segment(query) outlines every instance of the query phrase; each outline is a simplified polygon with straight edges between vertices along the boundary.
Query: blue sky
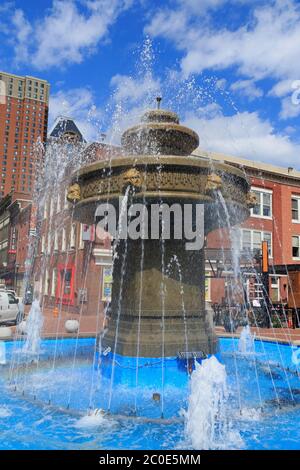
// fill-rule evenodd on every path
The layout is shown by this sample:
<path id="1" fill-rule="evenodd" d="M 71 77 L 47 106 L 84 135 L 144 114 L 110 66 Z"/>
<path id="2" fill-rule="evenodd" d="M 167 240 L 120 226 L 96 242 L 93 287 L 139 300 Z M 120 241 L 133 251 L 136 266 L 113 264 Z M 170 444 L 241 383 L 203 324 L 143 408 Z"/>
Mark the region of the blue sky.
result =
<path id="1" fill-rule="evenodd" d="M 122 129 L 137 120 L 140 113 L 152 104 L 157 93 L 162 93 L 164 106 L 178 111 L 183 122 L 192 127 L 200 134 L 201 148 L 300 169 L 300 2 L 294 0 L 48 0 L 4 1 L 0 2 L 0 68 L 8 72 L 38 76 L 51 82 L 50 123 L 60 114 L 73 116 L 88 139 L 97 139 L 102 132 L 107 133 L 107 139 L 117 141 Z"/>

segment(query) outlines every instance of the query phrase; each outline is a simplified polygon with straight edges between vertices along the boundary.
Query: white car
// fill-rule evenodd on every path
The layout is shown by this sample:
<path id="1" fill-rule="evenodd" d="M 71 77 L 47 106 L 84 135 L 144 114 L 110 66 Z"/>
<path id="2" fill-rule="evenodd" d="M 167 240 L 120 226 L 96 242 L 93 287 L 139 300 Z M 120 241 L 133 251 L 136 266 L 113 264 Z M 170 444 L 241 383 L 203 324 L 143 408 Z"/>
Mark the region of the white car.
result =
<path id="1" fill-rule="evenodd" d="M 6 292 L 12 294 L 17 300 L 18 298 L 18 302 L 21 302 L 21 298 L 17 296 L 15 291 L 11 289 L 5 289 Z M 1 288 L 0 290 L 1 292 Z"/>
<path id="2" fill-rule="evenodd" d="M 22 320 L 22 313 L 19 308 L 19 301 L 11 292 L 0 291 L 0 323 L 5 323 L 12 322 L 16 324 L 20 323 Z"/>

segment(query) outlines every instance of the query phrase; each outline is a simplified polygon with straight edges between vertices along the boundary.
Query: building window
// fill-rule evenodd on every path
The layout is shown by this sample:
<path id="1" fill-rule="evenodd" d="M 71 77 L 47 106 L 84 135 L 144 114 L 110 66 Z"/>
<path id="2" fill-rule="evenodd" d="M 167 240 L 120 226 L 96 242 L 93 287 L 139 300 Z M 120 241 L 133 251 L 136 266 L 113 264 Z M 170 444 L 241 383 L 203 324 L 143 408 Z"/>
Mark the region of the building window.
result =
<path id="1" fill-rule="evenodd" d="M 292 257 L 295 258 L 300 258 L 300 237 L 298 236 L 293 236 L 292 239 Z"/>
<path id="2" fill-rule="evenodd" d="M 250 251 L 261 252 L 262 244 L 263 241 L 267 241 L 268 243 L 269 256 L 272 257 L 272 233 L 263 231 L 242 229 L 241 244 L 242 249 L 246 251 Z"/>
<path id="3" fill-rule="evenodd" d="M 53 298 L 56 294 L 57 277 L 57 270 L 55 267 L 52 272 L 52 276 L 51 289 L 51 295 Z"/>
<path id="4" fill-rule="evenodd" d="M 44 253 L 45 251 L 45 237 L 46 236 L 42 235 L 41 242 L 41 253 Z"/>
<path id="5" fill-rule="evenodd" d="M 47 219 L 48 209 L 47 201 L 45 199 L 44 204 L 44 210 L 43 215 L 44 219 Z"/>
<path id="6" fill-rule="evenodd" d="M 50 254 L 51 252 L 51 236 L 49 232 L 47 242 L 47 254 Z"/>
<path id="7" fill-rule="evenodd" d="M 52 218 L 54 210 L 54 202 L 52 197 L 51 196 L 50 203 L 50 214 L 49 212 L 50 219 Z"/>
<path id="8" fill-rule="evenodd" d="M 58 193 L 57 198 L 56 212 L 59 213 L 61 210 L 61 197 L 60 193 Z"/>
<path id="9" fill-rule="evenodd" d="M 83 231 L 84 224 L 80 224 L 80 233 L 79 237 L 80 235 L 79 244 L 79 249 L 84 249 Z"/>
<path id="10" fill-rule="evenodd" d="M 277 302 L 280 300 L 280 296 L 279 281 L 279 277 L 273 276 L 271 278 L 271 298 L 272 302 L 276 303 Z"/>
<path id="11" fill-rule="evenodd" d="M 255 217 L 271 218 L 272 216 L 272 191 L 270 190 L 266 190 L 257 188 L 253 188 L 252 191 L 256 196 L 258 202 L 256 206 L 252 209 L 251 210 L 251 215 Z"/>
<path id="12" fill-rule="evenodd" d="M 54 251 L 58 251 L 58 234 L 57 229 L 54 234 Z"/>
<path id="13" fill-rule="evenodd" d="M 68 208 L 68 204 L 67 197 L 68 189 L 65 189 L 64 200 L 64 209 L 67 209 Z"/>
<path id="14" fill-rule="evenodd" d="M 300 222 L 300 197 L 294 196 L 292 196 L 292 221 L 295 222 Z"/>
<path id="15" fill-rule="evenodd" d="M 76 245 L 76 224 L 72 224 L 71 231 L 70 243 L 70 247 L 71 249 L 75 249 Z"/>
<path id="16" fill-rule="evenodd" d="M 64 227 L 62 230 L 62 243 L 61 247 L 62 251 L 66 251 L 67 243 L 66 229 Z"/>
<path id="17" fill-rule="evenodd" d="M 44 295 L 48 295 L 49 293 L 49 288 L 50 282 L 49 271 L 47 268 L 45 272 L 44 285 Z"/>

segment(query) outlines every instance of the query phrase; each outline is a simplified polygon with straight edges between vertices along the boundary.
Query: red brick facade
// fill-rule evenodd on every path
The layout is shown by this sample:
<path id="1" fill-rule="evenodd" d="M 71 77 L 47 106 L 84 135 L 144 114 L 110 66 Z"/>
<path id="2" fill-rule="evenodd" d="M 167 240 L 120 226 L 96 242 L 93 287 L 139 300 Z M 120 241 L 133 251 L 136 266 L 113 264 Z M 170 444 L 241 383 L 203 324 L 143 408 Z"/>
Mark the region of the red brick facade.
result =
<path id="1" fill-rule="evenodd" d="M 261 214 L 254 215 L 252 210 L 250 216 L 241 226 L 241 233 L 239 238 L 242 252 L 246 243 L 250 241 L 251 246 L 248 252 L 255 255 L 255 251 L 259 246 L 259 232 L 263 232 L 262 239 L 266 238 L 270 247 L 270 270 L 274 272 L 274 276 L 270 277 L 270 296 L 274 303 L 287 302 L 290 282 L 286 274 L 289 266 L 300 264 L 300 247 L 298 256 L 293 256 L 293 237 L 300 237 L 300 206 L 292 212 L 292 199 L 295 208 L 297 206 L 296 202 L 300 196 L 300 173 L 294 170 L 280 169 L 266 164 L 262 170 L 260 163 L 255 169 L 254 162 L 250 162 L 247 168 L 247 162 L 243 161 L 243 167 L 248 175 L 251 183 L 252 190 L 267 194 L 266 198 L 270 198 L 270 215 L 263 215 L 263 202 L 260 210 L 256 209 Z M 230 247 L 230 238 L 227 230 L 217 230 L 207 236 L 207 249 L 220 249 L 223 245 L 225 249 Z M 210 279 L 207 299 L 213 303 L 219 303 L 225 298 L 225 281 L 218 279 Z M 277 274 L 277 266 L 281 266 L 280 275 Z M 257 261 L 253 260 L 254 265 L 259 269 Z M 247 262 L 251 264 L 251 254 Z M 228 163 L 233 163 L 233 157 Z M 236 165 L 240 161 L 236 159 Z M 242 235 L 245 231 L 244 240 Z M 208 266 L 209 276 L 211 274 Z"/>
<path id="2" fill-rule="evenodd" d="M 111 270 L 112 261 L 111 244 L 109 240 L 97 240 L 94 229 L 72 220 L 72 207 L 66 202 L 66 189 L 70 182 L 71 171 L 69 167 L 66 172 L 68 176 L 61 182 L 59 193 L 51 194 L 46 200 L 40 234 L 40 240 L 35 259 L 33 282 L 34 289 L 40 293 L 44 300 L 45 306 L 75 314 L 94 315 L 98 312 L 102 313 L 106 303 L 103 292 L 104 285 L 103 272 L 104 268 Z M 95 161 L 110 158 L 115 151 L 114 147 L 101 144 L 92 144 L 86 147 L 84 160 L 87 164 Z"/>
<path id="3" fill-rule="evenodd" d="M 45 143 L 47 134 L 48 114 L 49 84 L 45 81 L 32 77 L 22 77 L 2 72 L 0 72 L 0 79 L 3 96 L 0 102 L 0 163 L 1 167 L 0 176 L 0 198 L 14 190 L 32 195 L 35 177 L 36 157 L 35 159 L 34 144 L 39 140 Z"/>

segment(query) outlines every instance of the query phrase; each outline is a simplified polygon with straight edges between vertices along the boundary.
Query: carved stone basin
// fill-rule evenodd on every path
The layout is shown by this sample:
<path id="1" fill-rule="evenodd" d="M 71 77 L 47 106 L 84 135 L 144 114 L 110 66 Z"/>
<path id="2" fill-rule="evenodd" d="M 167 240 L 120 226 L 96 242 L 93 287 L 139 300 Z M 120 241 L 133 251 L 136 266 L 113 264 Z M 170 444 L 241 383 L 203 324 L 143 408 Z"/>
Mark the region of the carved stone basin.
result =
<path id="1" fill-rule="evenodd" d="M 139 202 L 148 206 L 153 203 L 184 204 L 204 204 L 204 234 L 216 228 L 235 224 L 249 217 L 249 184 L 243 172 L 232 166 L 219 163 L 211 164 L 209 160 L 189 155 L 198 145 L 199 139 L 195 132 L 179 124 L 179 117 L 173 112 L 162 110 L 153 110 L 143 114 L 142 123 L 129 129 L 122 136 L 123 154 L 118 158 L 94 163 L 84 167 L 74 174 L 67 199 L 74 204 L 74 218 L 84 223 L 91 224 L 95 223 L 95 212 L 99 202 L 107 201 L 119 209 L 119 198 L 130 188 L 128 203 Z M 168 240 L 121 240 L 118 244 L 118 254 L 114 261 L 111 312 L 108 331 L 103 340 L 103 346 L 126 356 L 142 356 L 147 357 L 176 356 L 181 352 L 199 352 L 204 355 L 214 353 L 216 348 L 216 338 L 205 309 L 205 268 L 204 249 L 186 252 L 185 241 L 172 238 Z M 176 265 L 172 262 L 176 254 Z"/>
<path id="2" fill-rule="evenodd" d="M 140 124 L 129 129 L 124 132 L 121 143 L 125 151 L 131 154 L 145 155 L 149 154 L 164 155 L 189 155 L 199 144 L 199 137 L 194 131 L 186 127 L 179 125 L 179 119 L 176 113 L 164 110 L 152 110 L 145 113 L 142 117 Z"/>
<path id="3" fill-rule="evenodd" d="M 94 221 L 95 211 L 99 201 L 107 201 L 113 204 L 118 208 L 120 195 L 124 194 L 128 185 L 133 187 L 132 199 L 136 202 L 143 202 L 152 203 L 160 201 L 166 201 L 170 204 L 177 203 L 205 203 L 205 232 L 207 233 L 214 229 L 227 223 L 222 207 L 218 207 L 217 214 L 215 203 L 217 189 L 222 195 L 227 204 L 231 226 L 248 217 L 249 185 L 243 172 L 235 167 L 220 163 L 214 163 L 213 170 L 210 162 L 199 157 L 187 156 L 183 157 L 168 155 L 140 155 L 138 156 L 127 156 L 109 161 L 96 162 L 83 168 L 77 172 L 73 184 L 70 188 L 68 198 L 70 202 L 76 200 L 75 217 L 83 223 L 92 224 Z M 76 191 L 76 198 L 72 199 L 72 195 Z"/>

